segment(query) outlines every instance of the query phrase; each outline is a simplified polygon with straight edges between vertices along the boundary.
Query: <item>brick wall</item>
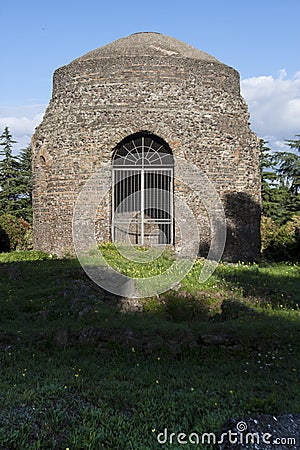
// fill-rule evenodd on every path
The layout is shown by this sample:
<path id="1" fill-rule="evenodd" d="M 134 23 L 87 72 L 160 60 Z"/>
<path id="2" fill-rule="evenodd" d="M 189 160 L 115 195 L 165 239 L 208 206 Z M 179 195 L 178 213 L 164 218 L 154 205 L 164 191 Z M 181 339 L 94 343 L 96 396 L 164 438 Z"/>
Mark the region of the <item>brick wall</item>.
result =
<path id="1" fill-rule="evenodd" d="M 209 178 L 219 193 L 225 208 L 228 227 L 228 238 L 224 256 L 230 260 L 251 260 L 259 258 L 260 184 L 258 163 L 259 139 L 250 131 L 247 106 L 240 94 L 240 82 L 238 72 L 211 57 L 186 57 L 178 43 L 178 54 L 174 55 L 178 40 L 166 41 L 165 54 L 155 48 L 161 49 L 164 44 L 164 37 L 159 34 L 159 48 L 154 33 L 141 33 L 140 39 L 146 50 L 151 47 L 152 55 L 145 51 L 134 52 L 134 38 L 128 37 L 127 52 L 118 53 L 118 44 L 114 43 L 114 51 L 105 48 L 104 57 L 101 52 L 80 58 L 57 70 L 54 75 L 53 95 L 44 117 L 33 138 L 34 201 L 34 236 L 35 248 L 62 255 L 74 251 L 72 240 L 72 219 L 74 204 L 80 189 L 93 173 L 102 165 L 111 162 L 113 150 L 122 139 L 131 134 L 146 130 L 164 139 L 170 146 L 174 155 L 183 158 L 199 167 Z M 175 187 L 186 199 L 202 226 L 202 238 L 201 247 L 205 247 L 210 236 L 208 223 L 203 206 L 190 190 L 175 183 Z M 97 231 L 99 240 L 110 240 L 111 202 L 108 195 L 98 212 L 100 225 Z"/>

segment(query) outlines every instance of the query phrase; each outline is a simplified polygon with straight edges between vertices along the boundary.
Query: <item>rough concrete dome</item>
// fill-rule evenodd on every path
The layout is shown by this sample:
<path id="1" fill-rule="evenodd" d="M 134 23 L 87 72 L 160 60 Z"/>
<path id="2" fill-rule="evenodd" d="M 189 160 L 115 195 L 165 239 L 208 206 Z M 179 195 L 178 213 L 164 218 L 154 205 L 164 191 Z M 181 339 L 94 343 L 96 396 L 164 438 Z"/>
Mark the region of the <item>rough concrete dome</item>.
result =
<path id="1" fill-rule="evenodd" d="M 140 56 L 148 56 L 153 57 L 166 56 L 174 58 L 188 58 L 210 62 L 218 62 L 218 60 L 212 56 L 189 45 L 177 39 L 155 32 L 142 32 L 132 34 L 89 52 L 74 61 L 83 61 L 91 59 L 118 57 L 125 56 L 129 57 Z"/>
<path id="2" fill-rule="evenodd" d="M 180 158 L 199 168 L 210 180 L 223 203 L 227 221 L 228 231 L 224 257 L 230 260 L 255 259 L 259 256 L 260 192 L 260 181 L 258 159 L 259 141 L 249 128 L 249 115 L 246 103 L 240 94 L 240 81 L 238 72 L 204 52 L 174 38 L 157 33 L 150 32 L 133 34 L 92 51 L 55 71 L 52 97 L 42 122 L 37 128 L 33 140 L 34 196 L 33 200 L 35 248 L 62 255 L 67 252 L 73 252 L 72 221 L 74 206 L 83 185 L 99 168 L 108 167 L 104 180 L 109 190 L 116 171 L 121 169 L 113 166 L 115 152 L 126 142 L 133 147 L 148 142 L 149 148 L 159 148 L 161 142 L 174 158 L 173 184 L 168 181 L 171 195 L 182 195 L 195 216 L 201 229 L 200 253 L 205 252 L 210 241 L 210 226 L 204 203 L 188 185 L 193 173 L 187 173 L 185 177 L 187 186 L 182 185 L 177 176 L 176 160 Z M 113 186 L 99 211 L 96 233 L 98 241 L 114 240 L 114 212 L 116 191 Z M 175 219 L 169 221 L 169 244 L 180 247 L 180 234 L 176 228 L 176 213 L 178 209 L 174 200 Z M 141 182 L 134 183 L 124 187 L 123 192 L 129 191 Z M 149 183 L 159 185 L 157 176 L 148 179 Z M 138 232 L 136 232 L 136 243 L 140 243 Z M 130 153 L 130 148 L 126 143 L 125 148 Z"/>

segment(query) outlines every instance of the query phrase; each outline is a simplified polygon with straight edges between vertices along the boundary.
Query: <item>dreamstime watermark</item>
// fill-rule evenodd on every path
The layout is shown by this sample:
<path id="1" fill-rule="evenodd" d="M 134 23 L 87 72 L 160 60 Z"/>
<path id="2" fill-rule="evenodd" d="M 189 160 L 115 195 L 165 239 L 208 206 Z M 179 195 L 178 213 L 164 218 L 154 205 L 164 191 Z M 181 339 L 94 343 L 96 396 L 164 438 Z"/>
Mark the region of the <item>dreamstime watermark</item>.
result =
<path id="1" fill-rule="evenodd" d="M 190 203 L 187 199 L 190 195 L 183 195 L 175 188 L 178 183 L 185 187 L 192 195 L 194 204 L 203 204 L 210 224 L 210 246 L 207 258 L 200 274 L 199 282 L 203 283 L 212 275 L 223 253 L 226 239 L 226 225 L 224 209 L 218 193 L 209 179 L 198 167 L 178 157 L 174 157 L 175 167 L 174 183 L 175 187 L 172 199 L 175 205 L 175 214 L 169 208 L 165 212 L 170 218 L 171 223 L 175 223 L 180 236 L 180 244 L 176 246 L 176 257 L 170 267 L 162 273 L 145 278 L 127 276 L 121 273 L 111 266 L 102 253 L 97 242 L 96 233 L 96 225 L 98 218 L 99 205 L 103 202 L 108 205 L 111 201 L 112 191 L 112 168 L 110 164 L 104 165 L 95 173 L 89 179 L 83 187 L 77 198 L 73 213 L 73 240 L 76 253 L 80 263 L 87 274 L 96 284 L 108 291 L 120 296 L 135 298 L 147 297 L 160 294 L 177 285 L 186 275 L 192 267 L 198 255 L 200 243 L 201 230 Z M 115 241 L 116 248 L 121 255 L 138 264 L 151 263 L 162 254 L 162 248 L 153 246 L 142 252 L 129 241 L 126 245 Z M 155 199 L 171 194 L 158 187 L 139 190 L 124 196 L 123 203 L 134 205 L 138 196 L 144 195 L 153 201 L 152 207 L 155 208 Z M 135 218 L 134 211 L 128 210 L 126 230 L 129 234 L 129 229 Z M 159 240 L 168 241 L 161 227 Z M 111 213 L 118 215 L 118 209 L 123 210 L 121 204 Z M 165 201 L 160 208 L 169 202 Z M 122 179 L 126 181 L 126 173 Z"/>
<path id="2" fill-rule="evenodd" d="M 247 444 L 252 445 L 256 444 L 259 445 L 264 444 L 277 446 L 275 445 L 296 446 L 296 438 L 290 437 L 273 437 L 273 435 L 269 433 L 260 433 L 247 431 L 248 426 L 246 422 L 241 421 L 236 424 L 236 431 L 230 430 L 221 434 L 220 436 L 214 433 L 204 433 L 200 434 L 196 432 L 193 432 L 189 434 L 181 432 L 177 433 L 171 432 L 166 428 L 156 436 L 157 442 L 162 445 L 167 444 L 185 445 L 190 444 L 194 445 L 217 444 L 222 444 L 227 443 L 240 445 Z"/>

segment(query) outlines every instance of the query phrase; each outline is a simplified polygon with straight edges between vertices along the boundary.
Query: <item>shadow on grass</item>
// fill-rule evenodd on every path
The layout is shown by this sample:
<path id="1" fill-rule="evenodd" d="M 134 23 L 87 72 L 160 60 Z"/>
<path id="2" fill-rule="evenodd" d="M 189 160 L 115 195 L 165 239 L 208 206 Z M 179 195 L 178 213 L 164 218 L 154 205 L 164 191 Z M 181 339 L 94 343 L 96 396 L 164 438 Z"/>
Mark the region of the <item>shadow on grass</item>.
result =
<path id="1" fill-rule="evenodd" d="M 240 264 L 219 268 L 216 272 L 216 276 L 226 281 L 232 290 L 240 288 L 245 298 L 250 297 L 256 298 L 262 305 L 269 304 L 273 307 L 290 308 L 297 309 L 300 305 L 300 267 L 296 265 L 281 264 L 261 265 L 247 265 Z"/>
<path id="2" fill-rule="evenodd" d="M 1 317 L 0 323 L 3 330 L 23 329 L 27 333 L 50 332 L 59 329 L 99 328 L 125 330 L 129 329 L 138 330 L 138 335 L 144 334 L 152 336 L 155 329 L 160 333 L 176 334 L 178 330 L 190 330 L 219 333 L 235 330 L 246 338 L 247 334 L 255 340 L 255 329 L 259 330 L 259 337 L 264 334 L 273 336 L 276 328 L 276 333 L 289 335 L 289 328 L 295 326 L 294 321 L 298 316 L 297 308 L 299 304 L 299 268 L 295 266 L 282 266 L 260 267 L 256 265 L 242 265 L 224 264 L 219 267 L 213 276 L 226 284 L 219 292 L 202 289 L 198 291 L 187 292 L 182 289 L 167 292 L 158 297 L 149 298 L 137 303 L 129 299 L 125 299 L 107 292 L 97 286 L 88 278 L 76 259 L 52 260 L 20 261 L 0 264 L 1 299 L 0 306 Z M 243 296 L 237 297 L 235 293 L 238 288 Z M 286 315 L 278 315 L 278 310 Z"/>
<path id="3" fill-rule="evenodd" d="M 220 430 L 225 420 L 260 413 L 294 412 L 299 408 L 299 323 L 294 310 L 290 317 L 287 310 L 275 315 L 260 311 L 254 317 L 251 305 L 241 306 L 237 300 L 214 295 L 221 306 L 233 300 L 227 319 L 218 321 L 208 318 L 207 306 L 212 294 L 201 290 L 193 294 L 180 290 L 167 293 L 161 299 L 166 317 L 158 315 L 153 308 L 143 313 L 122 313 L 117 306 L 108 306 L 107 294 L 89 280 L 75 259 L 60 260 L 24 261 L 0 264 L 0 345 L 1 371 L 0 384 L 4 407 L 1 411 L 0 442 L 6 449 L 61 448 L 104 448 L 109 449 L 142 448 L 146 450 L 161 448 L 155 436 L 166 427 L 171 431 L 194 432 L 202 433 Z M 290 284 L 292 293 L 295 287 L 294 275 L 280 274 L 257 273 L 254 266 L 223 265 L 215 276 L 228 283 L 228 296 L 237 286 L 253 295 L 252 287 L 279 288 L 281 283 Z"/>

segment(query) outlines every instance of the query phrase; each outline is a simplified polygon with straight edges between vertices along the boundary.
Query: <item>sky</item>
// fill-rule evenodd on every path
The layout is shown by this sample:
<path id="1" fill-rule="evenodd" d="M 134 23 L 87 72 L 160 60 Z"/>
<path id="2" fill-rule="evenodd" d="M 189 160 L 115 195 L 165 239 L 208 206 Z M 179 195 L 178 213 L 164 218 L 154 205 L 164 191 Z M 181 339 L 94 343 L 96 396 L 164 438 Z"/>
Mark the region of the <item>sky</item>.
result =
<path id="1" fill-rule="evenodd" d="M 53 71 L 89 51 L 115 40 L 140 31 L 156 31 L 176 38 L 212 55 L 222 62 L 238 70 L 241 77 L 241 91 L 249 107 L 251 128 L 261 138 L 265 139 L 274 150 L 289 150 L 284 143 L 285 139 L 293 139 L 296 134 L 300 134 L 300 35 L 299 30 L 300 0 L 153 0 L 146 2 L 142 0 L 111 1 L 107 0 L 71 0 L 11 0 L 7 3 L 1 0 L 0 17 L 2 25 L 0 53 L 1 62 L 0 77 L 0 133 L 7 125 L 17 143 L 14 148 L 15 152 L 29 143 L 35 128 L 41 121 L 46 107 L 51 97 Z"/>

